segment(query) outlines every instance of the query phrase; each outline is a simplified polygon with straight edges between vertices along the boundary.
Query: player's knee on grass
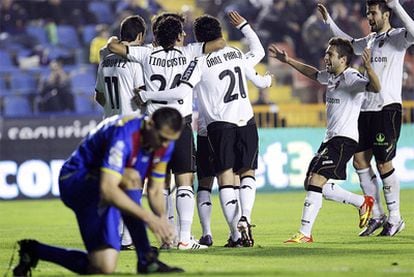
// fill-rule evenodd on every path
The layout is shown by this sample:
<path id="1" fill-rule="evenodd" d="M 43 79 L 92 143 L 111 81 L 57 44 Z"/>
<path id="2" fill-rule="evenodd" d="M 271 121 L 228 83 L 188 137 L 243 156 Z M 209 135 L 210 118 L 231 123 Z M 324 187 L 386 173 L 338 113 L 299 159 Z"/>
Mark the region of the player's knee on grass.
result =
<path id="1" fill-rule="evenodd" d="M 111 274 L 115 271 L 117 263 L 118 256 L 118 252 L 114 249 L 110 248 L 105 248 L 103 249 L 97 250 L 90 253 L 89 254 L 89 273 L 94 274 Z"/>

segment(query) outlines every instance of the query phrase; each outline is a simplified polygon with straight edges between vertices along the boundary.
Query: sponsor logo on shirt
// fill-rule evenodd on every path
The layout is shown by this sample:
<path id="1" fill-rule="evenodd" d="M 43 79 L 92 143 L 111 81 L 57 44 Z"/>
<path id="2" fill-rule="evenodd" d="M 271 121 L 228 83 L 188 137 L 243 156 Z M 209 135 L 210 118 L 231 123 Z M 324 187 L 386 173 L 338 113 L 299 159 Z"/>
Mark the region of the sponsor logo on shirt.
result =
<path id="1" fill-rule="evenodd" d="M 385 142 L 386 137 L 385 134 L 381 133 L 377 133 L 375 137 L 375 140 L 374 145 L 379 146 L 388 146 L 389 144 L 386 140 Z"/>
<path id="2" fill-rule="evenodd" d="M 386 63 L 387 61 L 387 57 L 371 57 L 371 63 Z"/>
<path id="3" fill-rule="evenodd" d="M 122 141 L 117 141 L 117 142 L 112 148 L 111 146 L 108 162 L 111 167 L 120 169 L 122 167 L 123 163 L 123 150 L 125 146 L 124 142 Z"/>
<path id="4" fill-rule="evenodd" d="M 330 97 L 326 97 L 326 102 L 330 104 L 340 104 L 340 99 Z"/>

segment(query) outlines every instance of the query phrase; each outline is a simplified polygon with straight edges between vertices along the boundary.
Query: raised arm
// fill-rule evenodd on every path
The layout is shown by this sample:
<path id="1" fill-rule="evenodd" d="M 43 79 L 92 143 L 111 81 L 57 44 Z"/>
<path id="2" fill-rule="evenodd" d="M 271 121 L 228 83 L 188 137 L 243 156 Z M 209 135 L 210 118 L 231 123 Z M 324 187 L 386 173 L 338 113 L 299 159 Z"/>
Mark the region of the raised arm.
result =
<path id="1" fill-rule="evenodd" d="M 231 11 L 228 15 L 230 21 L 232 25 L 240 30 L 243 34 L 247 41 L 248 46 L 250 51 L 245 54 L 246 58 L 252 66 L 256 65 L 262 60 L 265 55 L 265 51 L 263 46 L 258 36 L 257 35 L 248 23 L 239 13 L 235 11 Z"/>
<path id="2" fill-rule="evenodd" d="M 373 69 L 371 65 L 371 50 L 367 48 L 365 48 L 363 52 L 361 58 L 362 56 L 363 64 L 370 82 L 367 86 L 367 91 L 373 92 L 376 93 L 380 92 L 381 88 L 381 84 L 378 77 Z"/>
<path id="3" fill-rule="evenodd" d="M 398 0 L 386 0 L 388 7 L 392 9 L 396 15 L 400 18 L 403 23 L 405 28 L 406 28 L 410 35 L 414 37 L 414 22 L 410 16 L 407 13 L 399 2 Z"/>
<path id="4" fill-rule="evenodd" d="M 325 23 L 329 25 L 330 28 L 334 35 L 339 37 L 344 38 L 350 41 L 352 41 L 354 38 L 344 32 L 338 27 L 329 14 L 326 8 L 323 4 L 319 3 L 317 5 L 318 10 L 321 14 Z"/>
<path id="5" fill-rule="evenodd" d="M 314 67 L 311 66 L 300 62 L 289 57 L 288 56 L 285 50 L 281 50 L 274 44 L 269 45 L 270 57 L 277 59 L 282 62 L 288 64 L 301 73 L 306 76 L 314 80 L 317 80 L 317 75 L 320 71 Z"/>

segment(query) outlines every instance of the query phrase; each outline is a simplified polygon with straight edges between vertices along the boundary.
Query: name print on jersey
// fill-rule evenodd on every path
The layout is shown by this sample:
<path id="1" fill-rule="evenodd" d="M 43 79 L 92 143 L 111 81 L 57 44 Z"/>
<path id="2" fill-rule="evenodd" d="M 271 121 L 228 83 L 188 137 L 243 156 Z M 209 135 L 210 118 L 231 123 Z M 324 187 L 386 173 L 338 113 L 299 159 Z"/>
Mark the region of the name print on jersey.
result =
<path id="1" fill-rule="evenodd" d="M 164 67 L 171 67 L 185 65 L 187 64 L 187 59 L 184 57 L 177 57 L 170 59 L 157 58 L 157 57 L 150 56 L 148 62 L 150 65 Z"/>
<path id="2" fill-rule="evenodd" d="M 233 51 L 227 52 L 222 55 L 225 61 L 236 59 L 242 59 L 242 54 L 238 51 L 234 50 L 236 51 Z M 219 56 L 213 56 L 215 57 L 207 58 L 207 66 L 210 67 L 219 64 L 223 63 L 222 58 Z"/>
<path id="3" fill-rule="evenodd" d="M 116 58 L 118 59 L 106 59 L 102 62 L 102 66 L 105 67 L 118 67 L 125 68 L 128 61 L 127 59 L 122 59 Z"/>

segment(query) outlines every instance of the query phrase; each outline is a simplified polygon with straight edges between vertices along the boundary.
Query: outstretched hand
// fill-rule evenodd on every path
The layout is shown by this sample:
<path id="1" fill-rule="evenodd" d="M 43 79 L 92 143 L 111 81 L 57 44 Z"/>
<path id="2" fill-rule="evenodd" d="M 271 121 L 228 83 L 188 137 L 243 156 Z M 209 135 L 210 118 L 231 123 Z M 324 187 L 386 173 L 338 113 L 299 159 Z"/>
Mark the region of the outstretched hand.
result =
<path id="1" fill-rule="evenodd" d="M 228 15 L 229 19 L 232 25 L 236 27 L 243 23 L 243 22 L 247 22 L 245 18 L 244 18 L 236 11 L 232 11 L 228 13 Z"/>
<path id="2" fill-rule="evenodd" d="M 273 58 L 275 58 L 282 62 L 286 63 L 290 60 L 289 59 L 287 52 L 284 50 L 279 49 L 276 45 L 277 44 L 271 44 L 268 49 L 269 51 L 269 56 Z"/>
<path id="3" fill-rule="evenodd" d="M 324 21 L 327 21 L 329 14 L 326 8 L 323 4 L 319 3 L 317 5 L 318 10 L 322 16 Z"/>

